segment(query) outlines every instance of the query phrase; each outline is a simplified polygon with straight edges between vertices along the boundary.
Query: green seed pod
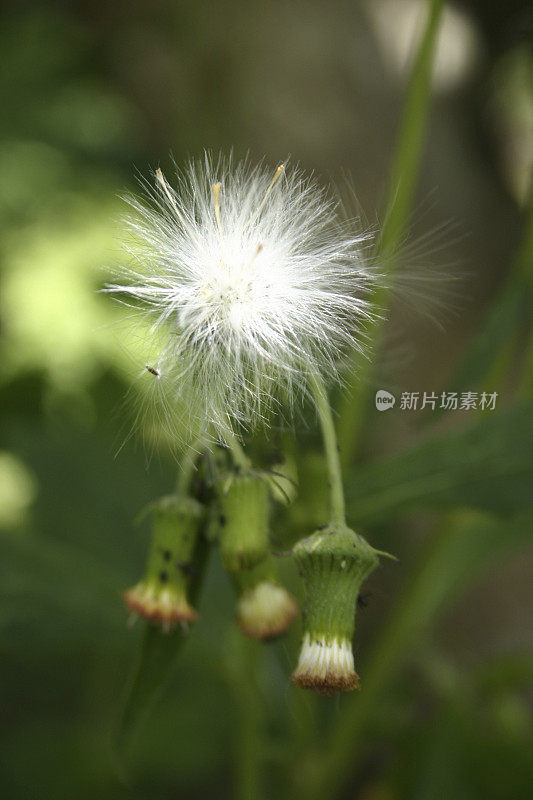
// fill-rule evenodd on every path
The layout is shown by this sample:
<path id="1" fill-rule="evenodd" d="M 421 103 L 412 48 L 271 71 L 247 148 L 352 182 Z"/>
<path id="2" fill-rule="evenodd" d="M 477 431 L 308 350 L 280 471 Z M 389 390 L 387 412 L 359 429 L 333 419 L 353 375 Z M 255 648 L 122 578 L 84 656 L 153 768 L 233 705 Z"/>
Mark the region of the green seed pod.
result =
<path id="1" fill-rule="evenodd" d="M 305 583 L 306 597 L 304 612 L 304 634 L 298 665 L 292 676 L 293 682 L 302 688 L 311 688 L 324 693 L 359 688 L 359 679 L 354 668 L 352 641 L 354 632 L 356 604 L 361 585 L 365 579 L 378 565 L 379 553 L 362 538 L 346 526 L 332 524 L 324 529 L 320 529 L 294 547 L 293 554 Z"/>
<path id="2" fill-rule="evenodd" d="M 196 621 L 197 613 L 188 602 L 187 591 L 191 576 L 194 572 L 192 561 L 197 539 L 204 513 L 203 507 L 192 498 L 171 496 L 162 499 L 153 505 L 152 510 L 153 515 L 152 538 L 144 575 L 140 582 L 124 593 L 124 600 L 131 610 L 168 628 L 180 622 Z"/>
<path id="3" fill-rule="evenodd" d="M 231 475 L 230 480 L 219 486 L 220 523 L 220 549 L 222 561 L 225 569 L 231 573 L 251 569 L 267 556 L 269 548 L 268 527 L 269 505 L 268 486 L 262 476 L 251 472 Z"/>
<path id="4" fill-rule="evenodd" d="M 280 584 L 277 565 L 273 557 L 269 556 L 253 569 L 234 573 L 234 579 L 238 595 L 238 600 L 236 610 L 236 619 L 243 633 L 252 638 L 264 640 L 278 637 L 284 633 L 298 613 L 298 604 L 292 595 Z"/>

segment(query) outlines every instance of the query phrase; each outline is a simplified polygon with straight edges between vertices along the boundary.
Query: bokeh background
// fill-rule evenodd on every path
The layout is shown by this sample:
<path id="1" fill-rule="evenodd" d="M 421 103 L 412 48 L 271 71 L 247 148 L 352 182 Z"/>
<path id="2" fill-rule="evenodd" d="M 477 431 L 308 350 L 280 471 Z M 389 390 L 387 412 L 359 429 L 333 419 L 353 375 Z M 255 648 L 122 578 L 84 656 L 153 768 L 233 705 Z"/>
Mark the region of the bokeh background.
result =
<path id="1" fill-rule="evenodd" d="M 2 796 L 9 800 L 230 797 L 243 677 L 235 653 L 232 592 L 215 559 L 210 566 L 199 622 L 177 661 L 168 686 L 142 729 L 128 778 L 117 767 L 110 747 L 121 695 L 139 645 L 140 628 L 129 629 L 119 593 L 138 579 L 147 545 L 147 528 L 134 522 L 145 504 L 173 487 L 176 467 L 167 447 L 132 429 L 137 411 L 124 397 L 138 392 L 135 343 L 120 332 L 121 307 L 97 291 L 123 256 L 120 243 L 121 193 L 136 189 L 135 177 L 159 166 L 171 177 L 171 155 L 178 164 L 209 149 L 278 162 L 288 156 L 327 181 L 349 175 L 370 224 L 379 223 L 408 71 L 424 20 L 424 0 L 385 0 L 270 3 L 76 0 L 72 2 L 4 2 L 0 38 L 3 68 L 0 80 L 0 315 L 0 635 Z M 429 554 L 428 586 L 447 579 L 447 605 L 411 598 L 403 623 L 428 619 L 366 714 L 356 748 L 365 754 L 343 782 L 337 796 L 373 800 L 525 800 L 533 786 L 531 690 L 533 635 L 531 523 L 531 414 L 512 417 L 493 433 L 485 413 L 486 434 L 457 446 L 454 459 L 476 475 L 476 492 L 437 480 L 435 504 L 407 503 L 387 518 L 387 475 L 404 472 L 401 454 L 427 440 L 427 420 L 397 408 L 385 415 L 369 413 L 363 459 L 401 458 L 377 476 L 367 467 L 358 485 L 369 488 L 370 500 L 359 514 L 373 543 L 401 557 L 372 578 L 361 618 L 357 653 L 364 686 L 365 652 L 392 617 L 415 574 L 412 570 L 452 511 L 469 531 L 473 519 L 486 532 L 476 541 L 458 536 L 452 561 Z M 528 0 L 495 4 L 466 0 L 447 5 L 440 32 L 433 82 L 433 98 L 417 200 L 378 380 L 389 392 L 452 390 L 453 371 L 509 279 L 521 238 L 533 166 L 533 103 L 532 8 Z M 287 681 L 297 647 L 298 625 L 292 638 L 266 648 L 260 690 L 268 699 L 265 767 L 273 796 L 294 797 L 278 769 L 295 734 L 298 743 L 288 770 L 299 787 L 311 781 L 322 748 L 311 741 L 317 730 L 326 742 L 352 700 L 297 699 Z M 489 375 L 479 390 L 500 391 L 496 415 L 513 411 L 521 366 L 510 359 L 497 380 Z M 469 427 L 472 415 L 457 412 L 433 424 L 435 432 L 454 437 Z M 529 331 L 518 316 L 508 342 L 524 350 Z M 501 472 L 486 484 L 495 440 Z M 494 557 L 480 567 L 488 547 Z"/>

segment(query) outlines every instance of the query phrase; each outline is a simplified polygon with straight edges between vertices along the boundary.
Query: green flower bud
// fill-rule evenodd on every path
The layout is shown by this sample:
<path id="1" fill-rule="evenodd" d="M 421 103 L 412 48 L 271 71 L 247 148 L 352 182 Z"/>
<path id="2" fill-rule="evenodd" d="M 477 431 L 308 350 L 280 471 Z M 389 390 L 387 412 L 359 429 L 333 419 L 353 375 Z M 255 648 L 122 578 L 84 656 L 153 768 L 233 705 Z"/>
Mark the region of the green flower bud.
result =
<path id="1" fill-rule="evenodd" d="M 361 537 L 344 525 L 331 524 L 297 543 L 293 550 L 293 554 L 305 583 L 306 597 L 304 612 L 304 635 L 297 668 L 292 675 L 292 681 L 300 687 L 314 689 L 324 693 L 359 688 L 359 679 L 354 667 L 352 640 L 354 632 L 356 603 L 360 588 L 364 580 L 378 565 L 379 553 Z"/>
<path id="2" fill-rule="evenodd" d="M 124 593 L 123 597 L 128 607 L 134 612 L 155 622 L 161 623 L 164 628 L 168 629 L 177 624 L 190 622 L 197 619 L 197 611 L 188 603 L 187 592 L 191 575 L 194 574 L 193 555 L 204 513 L 203 507 L 192 498 L 171 496 L 162 499 L 152 506 L 153 524 L 152 539 L 144 576 L 137 584 Z"/>
<path id="3" fill-rule="evenodd" d="M 252 638 L 264 640 L 278 637 L 284 633 L 298 613 L 298 605 L 295 599 L 279 582 L 277 566 L 271 555 L 252 570 L 237 572 L 234 577 L 239 597 L 236 610 L 236 619 L 243 633 Z"/>
<path id="4" fill-rule="evenodd" d="M 222 561 L 225 569 L 231 573 L 251 569 L 267 556 L 269 548 L 268 528 L 269 506 L 268 485 L 261 475 L 250 472 L 232 474 L 229 480 L 219 485 L 220 525 L 220 549 Z"/>

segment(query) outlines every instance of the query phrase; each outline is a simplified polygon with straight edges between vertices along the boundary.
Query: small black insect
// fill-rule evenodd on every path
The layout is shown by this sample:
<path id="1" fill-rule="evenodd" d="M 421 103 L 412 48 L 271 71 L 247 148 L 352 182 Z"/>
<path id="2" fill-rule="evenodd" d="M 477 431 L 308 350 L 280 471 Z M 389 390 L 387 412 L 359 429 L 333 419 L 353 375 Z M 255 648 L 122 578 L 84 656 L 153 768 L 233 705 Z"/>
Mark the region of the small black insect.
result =
<path id="1" fill-rule="evenodd" d="M 146 370 L 151 374 L 157 377 L 160 377 L 160 372 L 156 369 L 148 365 L 146 365 Z"/>
<path id="2" fill-rule="evenodd" d="M 357 603 L 358 607 L 363 608 L 363 609 L 368 607 L 370 598 L 371 596 L 371 592 L 366 592 L 368 593 L 361 594 L 358 596 Z"/>
<path id="3" fill-rule="evenodd" d="M 190 577 L 196 577 L 198 573 L 196 569 L 192 565 L 181 562 L 176 562 L 176 565 L 182 572 Z"/>

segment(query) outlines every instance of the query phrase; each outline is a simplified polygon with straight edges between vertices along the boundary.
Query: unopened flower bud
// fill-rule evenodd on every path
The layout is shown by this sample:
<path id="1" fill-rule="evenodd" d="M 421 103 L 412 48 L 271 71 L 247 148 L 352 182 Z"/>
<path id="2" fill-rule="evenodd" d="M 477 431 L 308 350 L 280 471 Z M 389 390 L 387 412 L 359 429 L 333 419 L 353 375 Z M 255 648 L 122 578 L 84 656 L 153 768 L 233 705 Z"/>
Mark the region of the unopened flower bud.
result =
<path id="1" fill-rule="evenodd" d="M 191 576 L 194 574 L 193 557 L 204 509 L 198 502 L 191 498 L 171 496 L 160 500 L 153 507 L 153 530 L 151 544 L 143 579 L 123 594 L 125 602 L 132 611 L 161 624 L 165 628 L 169 628 L 179 623 L 191 622 L 197 619 L 197 612 L 188 602 L 187 591 Z"/>
<path id="2" fill-rule="evenodd" d="M 293 596 L 280 584 L 274 559 L 270 556 L 253 569 L 235 573 L 235 581 L 239 595 L 236 611 L 236 619 L 243 633 L 252 638 L 265 640 L 277 637 L 284 633 L 298 613 L 298 605 Z"/>
<path id="3" fill-rule="evenodd" d="M 361 537 L 345 526 L 332 524 L 301 541 L 294 547 L 293 553 L 305 583 L 306 595 L 304 614 L 304 635 L 297 668 L 292 675 L 292 681 L 300 687 L 314 689 L 323 693 L 359 688 L 359 679 L 354 667 L 352 640 L 354 631 L 356 602 L 362 582 L 378 564 L 379 553 Z"/>
<path id="4" fill-rule="evenodd" d="M 251 569 L 267 556 L 269 547 L 268 528 L 269 505 L 268 486 L 262 476 L 251 472 L 232 474 L 229 480 L 219 486 L 220 519 L 220 551 L 224 568 L 231 573 Z"/>

